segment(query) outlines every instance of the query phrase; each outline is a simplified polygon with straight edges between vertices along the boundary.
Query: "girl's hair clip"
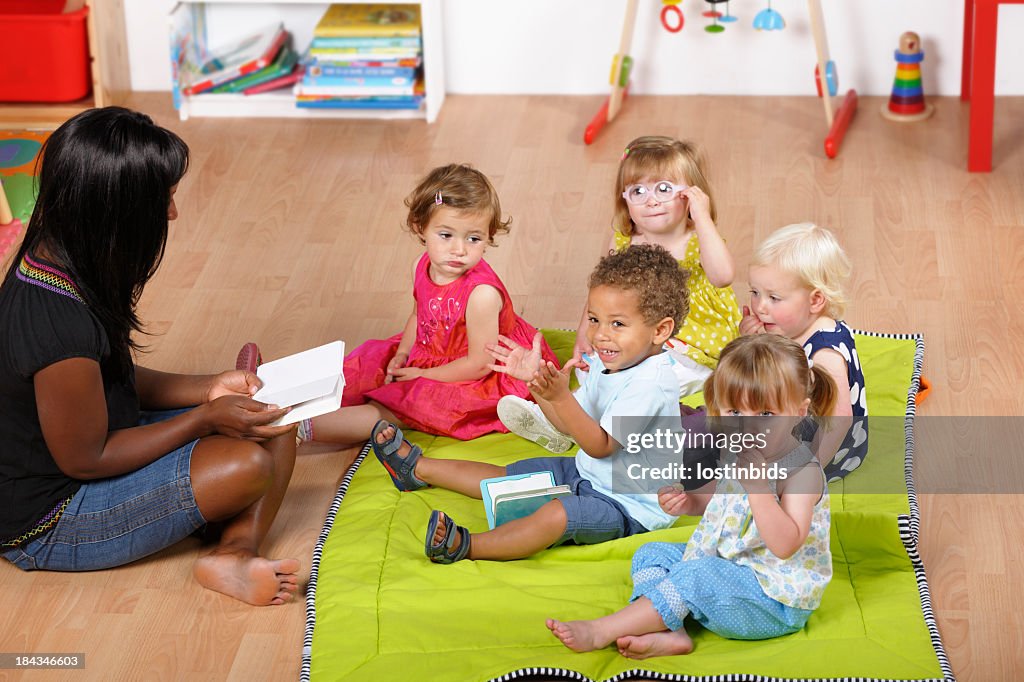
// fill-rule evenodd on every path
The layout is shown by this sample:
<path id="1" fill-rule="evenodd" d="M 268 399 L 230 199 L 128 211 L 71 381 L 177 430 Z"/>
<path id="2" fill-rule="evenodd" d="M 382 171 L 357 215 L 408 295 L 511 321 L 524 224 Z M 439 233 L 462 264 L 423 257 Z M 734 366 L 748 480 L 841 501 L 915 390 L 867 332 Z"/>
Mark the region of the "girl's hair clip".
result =
<path id="1" fill-rule="evenodd" d="M 620 162 L 626 159 L 630 151 L 630 147 L 626 147 L 620 159 Z"/>
<path id="2" fill-rule="evenodd" d="M 814 367 L 814 365 L 813 360 L 809 357 L 808 357 L 807 361 L 809 370 L 810 369 Z"/>
<path id="3" fill-rule="evenodd" d="M 442 195 L 440 191 L 435 192 L 434 203 L 436 205 L 441 205 L 443 204 L 443 200 Z"/>

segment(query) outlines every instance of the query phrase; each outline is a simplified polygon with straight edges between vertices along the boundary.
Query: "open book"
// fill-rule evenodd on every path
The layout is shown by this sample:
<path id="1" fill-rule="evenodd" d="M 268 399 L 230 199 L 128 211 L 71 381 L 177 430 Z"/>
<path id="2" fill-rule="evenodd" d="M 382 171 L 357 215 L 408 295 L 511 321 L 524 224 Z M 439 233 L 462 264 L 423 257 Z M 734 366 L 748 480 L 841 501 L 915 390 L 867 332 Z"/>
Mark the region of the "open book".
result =
<path id="1" fill-rule="evenodd" d="M 531 473 L 485 479 L 481 481 L 480 486 L 488 524 L 490 529 L 512 520 L 530 515 L 550 500 L 572 494 L 568 485 L 555 485 L 553 472 L 549 471 Z"/>
<path id="2" fill-rule="evenodd" d="M 343 365 L 345 344 L 341 340 L 260 365 L 257 370 L 257 375 L 263 382 L 263 387 L 253 396 L 255 400 L 284 407 L 293 407 L 290 412 L 271 424 L 275 426 L 289 424 L 331 412 L 339 408 L 345 383 Z"/>

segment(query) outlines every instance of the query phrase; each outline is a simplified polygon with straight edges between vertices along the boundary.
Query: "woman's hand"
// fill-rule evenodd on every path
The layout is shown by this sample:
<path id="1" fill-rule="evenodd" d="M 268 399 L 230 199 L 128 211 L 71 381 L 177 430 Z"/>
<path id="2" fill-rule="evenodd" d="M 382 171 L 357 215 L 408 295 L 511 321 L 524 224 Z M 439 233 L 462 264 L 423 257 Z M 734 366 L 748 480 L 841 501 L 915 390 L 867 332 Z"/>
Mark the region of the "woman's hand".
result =
<path id="1" fill-rule="evenodd" d="M 409 352 L 399 351 L 393 357 L 386 367 L 386 376 L 384 382 L 386 384 L 390 383 L 396 380 L 395 374 L 397 370 L 405 367 L 409 357 Z"/>
<path id="2" fill-rule="evenodd" d="M 220 397 L 233 395 L 238 396 L 250 397 L 256 393 L 263 384 L 256 374 L 242 370 L 230 370 L 214 376 L 206 395 L 205 402 L 209 403 Z"/>
<path id="3" fill-rule="evenodd" d="M 486 349 L 497 363 L 487 364 L 488 369 L 505 374 L 524 382 L 529 382 L 541 368 L 544 362 L 541 350 L 542 334 L 538 331 L 533 338 L 532 347 L 528 349 L 509 338 L 502 335 L 498 336 L 498 344 L 487 344 Z"/>
<path id="4" fill-rule="evenodd" d="M 762 334 L 766 331 L 764 325 L 757 316 L 753 314 L 748 306 L 744 305 L 742 308 L 742 318 L 739 324 L 739 332 L 741 335 Z"/>
<path id="5" fill-rule="evenodd" d="M 575 360 L 569 360 L 560 371 L 550 360 L 535 373 L 533 378 L 528 384 L 528 388 L 534 396 L 551 402 L 571 395 L 569 388 L 569 375 L 575 364 Z"/>
<path id="6" fill-rule="evenodd" d="M 221 396 L 197 408 L 202 411 L 203 422 L 210 434 L 219 434 L 231 437 L 242 437 L 262 439 L 269 439 L 288 432 L 294 425 L 272 427 L 267 425 L 288 413 L 291 408 L 279 408 L 237 394 Z"/>

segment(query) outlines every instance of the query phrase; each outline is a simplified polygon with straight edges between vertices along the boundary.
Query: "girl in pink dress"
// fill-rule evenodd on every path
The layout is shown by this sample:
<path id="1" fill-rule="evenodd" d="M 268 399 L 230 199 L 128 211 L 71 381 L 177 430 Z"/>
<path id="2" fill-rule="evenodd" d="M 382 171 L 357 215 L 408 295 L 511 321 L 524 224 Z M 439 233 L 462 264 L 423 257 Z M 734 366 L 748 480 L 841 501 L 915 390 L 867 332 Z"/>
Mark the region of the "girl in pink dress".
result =
<path id="1" fill-rule="evenodd" d="M 496 234 L 508 232 L 510 220 L 502 221 L 499 199 L 485 175 L 467 165 L 450 165 L 432 170 L 404 201 L 409 209 L 406 225 L 427 248 L 415 267 L 413 286 L 414 307 L 402 333 L 388 339 L 367 341 L 346 357 L 344 367 L 346 383 L 341 409 L 300 424 L 299 439 L 348 445 L 365 442 L 377 421 L 383 419 L 424 432 L 467 440 L 492 432 L 508 432 L 497 417 L 496 404 L 503 395 L 530 397 L 524 383 L 492 370 L 487 347 L 505 336 L 547 360 L 557 362 L 553 353 L 536 329 L 516 314 L 506 288 L 482 256 Z"/>

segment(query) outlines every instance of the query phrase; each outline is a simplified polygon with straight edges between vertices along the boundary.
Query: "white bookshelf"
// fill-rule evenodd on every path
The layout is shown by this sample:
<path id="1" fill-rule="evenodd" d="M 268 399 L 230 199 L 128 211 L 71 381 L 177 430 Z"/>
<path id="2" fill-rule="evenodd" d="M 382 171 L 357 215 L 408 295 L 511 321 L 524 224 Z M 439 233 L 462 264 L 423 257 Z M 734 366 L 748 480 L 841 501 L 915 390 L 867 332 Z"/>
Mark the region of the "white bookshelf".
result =
<path id="1" fill-rule="evenodd" d="M 441 0 L 403 0 L 393 4 L 417 4 L 421 6 L 422 42 L 425 93 L 423 106 L 419 109 L 314 109 L 297 107 L 289 89 L 248 96 L 240 94 L 202 94 L 194 96 L 181 95 L 178 110 L 182 121 L 192 117 L 226 117 L 424 119 L 429 123 L 435 122 L 445 97 L 443 36 L 441 14 Z M 285 29 L 292 33 L 295 47 L 300 50 L 308 46 L 316 23 L 331 3 L 306 0 L 180 0 L 170 13 L 171 41 L 182 32 L 193 31 L 196 17 L 205 25 L 208 42 L 213 47 L 242 37 L 249 32 L 276 21 L 283 22 Z M 336 3 L 351 3 L 357 0 L 335 0 Z"/>

